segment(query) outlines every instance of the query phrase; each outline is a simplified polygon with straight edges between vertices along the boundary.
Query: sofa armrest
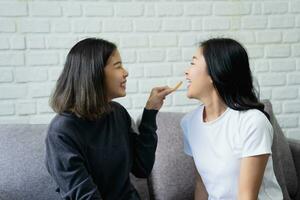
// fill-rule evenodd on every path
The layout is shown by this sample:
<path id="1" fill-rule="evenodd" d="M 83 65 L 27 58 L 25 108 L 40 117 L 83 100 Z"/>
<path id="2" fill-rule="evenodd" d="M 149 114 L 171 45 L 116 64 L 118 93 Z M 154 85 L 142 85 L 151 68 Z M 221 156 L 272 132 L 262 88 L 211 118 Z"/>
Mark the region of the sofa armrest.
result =
<path id="1" fill-rule="evenodd" d="M 297 198 L 296 199 L 300 198 L 300 167 L 300 140 L 292 139 L 288 138 L 288 141 L 289 145 L 292 155 L 294 163 L 296 169 L 298 184 Z"/>

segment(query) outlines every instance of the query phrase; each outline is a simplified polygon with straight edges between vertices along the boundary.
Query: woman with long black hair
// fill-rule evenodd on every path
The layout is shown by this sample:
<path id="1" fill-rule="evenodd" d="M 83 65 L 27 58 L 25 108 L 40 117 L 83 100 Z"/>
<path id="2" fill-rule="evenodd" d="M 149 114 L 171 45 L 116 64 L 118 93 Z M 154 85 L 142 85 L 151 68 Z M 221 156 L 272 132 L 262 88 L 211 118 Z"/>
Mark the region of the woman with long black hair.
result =
<path id="1" fill-rule="evenodd" d="M 258 199 L 265 200 L 275 200 L 283 199 L 282 192 L 275 176 L 272 161 L 271 150 L 273 134 L 272 126 L 268 120 L 269 116 L 264 110 L 264 106 L 259 100 L 256 94 L 253 86 L 252 79 L 247 52 L 238 42 L 232 39 L 224 38 L 214 38 L 203 42 L 196 51 L 192 59 L 191 65 L 185 72 L 188 83 L 187 97 L 200 100 L 203 103 L 196 109 L 184 116 L 181 123 L 184 133 L 184 149 L 185 153 L 193 157 L 196 169 L 196 177 L 195 200 L 200 200 L 199 196 L 200 192 L 199 185 L 203 181 L 207 191 L 210 200 L 254 200 Z"/>
<path id="2" fill-rule="evenodd" d="M 88 38 L 79 42 L 72 47 L 67 57 L 65 65 L 56 85 L 50 104 L 53 109 L 57 114 L 50 123 L 46 139 L 46 165 L 49 172 L 57 184 L 57 190 L 63 199 L 70 200 L 140 200 L 139 194 L 131 183 L 129 174 L 133 173 L 136 177 L 146 178 L 151 172 L 154 162 L 157 143 L 156 127 L 156 114 L 163 104 L 164 98 L 174 90 L 168 87 L 158 87 L 153 89 L 144 109 L 138 135 L 131 126 L 131 119 L 126 109 L 112 100 L 126 95 L 126 82 L 128 74 L 124 67 L 118 50 L 115 44 L 105 40 L 92 38 Z"/>

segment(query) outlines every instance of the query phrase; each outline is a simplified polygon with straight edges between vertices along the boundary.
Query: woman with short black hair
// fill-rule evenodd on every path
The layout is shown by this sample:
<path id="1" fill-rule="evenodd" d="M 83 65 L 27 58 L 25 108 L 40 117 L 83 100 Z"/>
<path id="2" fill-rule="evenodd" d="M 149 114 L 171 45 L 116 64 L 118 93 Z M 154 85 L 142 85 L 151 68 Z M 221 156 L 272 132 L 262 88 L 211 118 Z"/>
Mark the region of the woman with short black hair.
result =
<path id="1" fill-rule="evenodd" d="M 147 178 L 151 171 L 154 163 L 157 142 L 156 127 L 156 114 L 163 104 L 163 99 L 174 90 L 167 87 L 153 88 L 144 110 L 139 128 L 139 135 L 131 128 L 131 118 L 125 108 L 112 100 L 126 95 L 126 79 L 129 73 L 124 69 L 119 52 L 115 44 L 105 40 L 92 38 L 88 38 L 79 42 L 70 50 L 63 70 L 58 80 L 50 102 L 52 108 L 57 114 L 50 123 L 46 139 L 46 165 L 50 174 L 54 179 L 58 186 L 57 190 L 63 199 L 70 200 L 101 200 L 140 200 L 139 194 L 131 183 L 129 174 L 133 173 L 136 177 Z"/>
<path id="2" fill-rule="evenodd" d="M 196 51 L 192 59 L 191 65 L 186 71 L 186 78 L 188 82 L 188 89 L 187 94 L 188 98 L 197 99 L 203 103 L 196 109 L 184 116 L 181 122 L 181 125 L 184 132 L 184 149 L 185 153 L 193 157 L 196 168 L 196 179 L 195 200 L 200 200 L 201 183 L 203 182 L 208 193 L 208 200 L 254 200 L 258 199 L 265 200 L 278 200 L 283 198 L 281 189 L 275 177 L 272 160 L 271 151 L 273 132 L 272 126 L 268 119 L 268 115 L 264 110 L 264 105 L 259 101 L 252 83 L 252 79 L 247 52 L 237 41 L 227 38 L 214 38 L 203 42 Z"/>

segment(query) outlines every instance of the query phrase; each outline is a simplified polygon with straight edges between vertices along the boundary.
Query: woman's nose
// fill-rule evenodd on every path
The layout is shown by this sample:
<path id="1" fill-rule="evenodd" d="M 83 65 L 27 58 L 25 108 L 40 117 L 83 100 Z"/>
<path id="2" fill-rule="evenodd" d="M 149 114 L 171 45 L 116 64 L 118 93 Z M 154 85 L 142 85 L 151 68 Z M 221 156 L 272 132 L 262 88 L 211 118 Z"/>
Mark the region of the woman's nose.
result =
<path id="1" fill-rule="evenodd" d="M 128 77 L 129 75 L 128 71 L 125 69 L 124 70 L 124 77 Z"/>
<path id="2" fill-rule="evenodd" d="M 184 72 L 185 76 L 189 75 L 188 74 L 188 70 L 187 68 Z"/>

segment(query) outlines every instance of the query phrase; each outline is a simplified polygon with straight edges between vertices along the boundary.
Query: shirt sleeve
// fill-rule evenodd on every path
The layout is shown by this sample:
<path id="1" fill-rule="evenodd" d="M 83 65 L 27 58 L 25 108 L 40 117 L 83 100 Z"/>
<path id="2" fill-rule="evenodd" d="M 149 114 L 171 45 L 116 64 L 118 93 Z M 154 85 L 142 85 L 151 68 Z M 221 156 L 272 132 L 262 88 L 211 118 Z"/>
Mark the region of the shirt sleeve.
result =
<path id="1" fill-rule="evenodd" d="M 259 111 L 256 111 L 253 115 L 248 117 L 244 122 L 245 123 L 241 126 L 242 152 L 241 157 L 247 157 L 265 154 L 270 154 L 272 153 L 271 149 L 273 141 L 273 129 L 271 124 L 264 114 Z"/>
<path id="2" fill-rule="evenodd" d="M 150 110 L 144 109 L 141 121 L 137 132 L 133 127 L 133 125 L 131 117 L 126 110 L 129 127 L 129 133 L 132 140 L 134 157 L 133 158 L 133 164 L 131 172 L 138 178 L 147 178 L 150 174 L 152 170 L 154 164 L 155 158 L 155 153 L 157 146 L 157 136 L 156 132 L 157 128 L 156 120 L 157 110 Z"/>
<path id="3" fill-rule="evenodd" d="M 181 124 L 180 124 L 183 131 L 183 136 L 184 150 L 185 154 L 190 155 L 188 156 L 192 156 L 192 153 L 190 145 L 188 139 L 188 134 L 187 119 L 186 120 L 187 116 L 186 116 L 181 120 Z"/>
<path id="4" fill-rule="evenodd" d="M 46 166 L 48 171 L 58 185 L 58 190 L 62 198 L 66 200 L 68 199 L 81 200 L 102 200 L 99 192 L 91 177 L 86 169 L 84 165 L 84 160 L 82 155 L 75 140 L 67 134 L 62 132 L 55 131 L 50 128 L 47 135 L 46 140 Z"/>

